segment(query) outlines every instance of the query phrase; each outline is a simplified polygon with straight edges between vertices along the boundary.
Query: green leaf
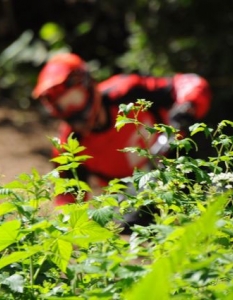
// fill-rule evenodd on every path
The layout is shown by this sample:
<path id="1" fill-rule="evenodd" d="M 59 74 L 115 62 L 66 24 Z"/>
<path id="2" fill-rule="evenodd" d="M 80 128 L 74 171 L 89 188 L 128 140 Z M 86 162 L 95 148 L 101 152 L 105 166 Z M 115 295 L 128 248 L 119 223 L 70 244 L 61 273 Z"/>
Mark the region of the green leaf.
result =
<path id="1" fill-rule="evenodd" d="M 18 238 L 19 231 L 21 224 L 21 222 L 17 220 L 11 220 L 13 221 L 9 221 L 0 226 L 0 251 L 1 251 L 6 248 L 10 245 L 17 241 L 17 236 Z"/>
<path id="2" fill-rule="evenodd" d="M 70 163 L 66 165 L 62 165 L 57 167 L 56 170 L 59 171 L 64 171 L 72 169 L 76 169 L 80 164 L 80 163 L 71 162 L 73 163 Z"/>
<path id="3" fill-rule="evenodd" d="M 213 130 L 212 128 L 206 127 L 208 126 L 204 123 L 195 123 L 195 124 L 189 127 L 190 133 L 191 137 L 192 136 L 198 133 L 199 132 L 204 132 L 204 133 L 206 137 L 210 136 L 210 135 Z"/>
<path id="4" fill-rule="evenodd" d="M 123 149 L 121 149 L 118 151 L 125 152 L 137 153 L 139 157 L 140 156 L 146 157 L 150 154 L 148 154 L 148 150 L 147 149 L 143 149 L 139 147 L 126 147 Z"/>
<path id="5" fill-rule="evenodd" d="M 173 199 L 174 199 L 174 195 L 173 192 L 169 191 L 167 191 L 165 192 L 160 195 L 163 200 L 168 204 L 171 204 Z"/>
<path id="6" fill-rule="evenodd" d="M 118 132 L 123 126 L 125 126 L 126 124 L 135 123 L 135 120 L 133 119 L 128 118 L 125 116 L 118 115 L 117 117 L 115 126 Z"/>
<path id="7" fill-rule="evenodd" d="M 51 250 L 52 251 L 51 258 L 54 263 L 59 267 L 61 271 L 66 272 L 66 269 L 70 259 L 73 247 L 72 246 L 71 242 L 64 240 L 64 238 L 60 237 L 59 237 L 54 240 L 51 240 L 52 247 Z"/>
<path id="8" fill-rule="evenodd" d="M 81 225 L 89 220 L 89 219 L 87 211 L 87 205 L 85 205 L 81 207 L 78 207 L 73 205 L 69 207 L 69 211 L 66 212 L 70 213 L 70 215 L 69 224 L 72 229 L 74 229 L 80 226 L 83 226 Z"/>
<path id="9" fill-rule="evenodd" d="M 231 157 L 227 156 L 221 156 L 220 155 L 219 160 L 224 161 L 230 161 L 233 159 Z"/>
<path id="10" fill-rule="evenodd" d="M 67 164 L 70 162 L 70 157 L 66 156 L 57 156 L 59 157 L 52 158 L 50 161 L 57 163 L 62 165 Z"/>
<path id="11" fill-rule="evenodd" d="M 0 216 L 4 215 L 8 213 L 12 212 L 16 210 L 16 208 L 14 204 L 9 202 L 4 202 L 0 204 Z"/>
<path id="12" fill-rule="evenodd" d="M 138 184 L 139 188 L 142 188 L 149 182 L 153 179 L 154 179 L 154 173 L 152 172 L 150 172 L 143 175 L 144 176 L 139 177 L 140 179 Z"/>
<path id="13" fill-rule="evenodd" d="M 24 189 L 25 187 L 23 183 L 17 180 L 15 180 L 11 182 L 4 185 L 4 188 L 13 189 L 19 189 L 23 188 Z M 28 181 L 28 176 L 27 179 Z"/>
<path id="14" fill-rule="evenodd" d="M 94 157 L 87 155 L 80 155 L 82 156 L 78 156 L 74 157 L 74 161 L 86 161 L 86 160 Z"/>
<path id="15" fill-rule="evenodd" d="M 218 124 L 218 128 L 220 128 L 223 129 L 221 128 L 228 126 L 226 125 L 231 125 L 229 126 L 233 127 L 233 122 L 229 120 L 223 120 Z"/>
<path id="16" fill-rule="evenodd" d="M 37 223 L 34 224 L 23 231 L 24 232 L 31 232 L 35 231 L 39 229 L 44 231 L 45 229 L 50 227 L 52 225 L 46 220 L 42 220 L 44 221 L 41 221 Z"/>
<path id="17" fill-rule="evenodd" d="M 130 300 L 140 300 L 145 298 L 145 295 L 147 295 L 146 299 L 149 300 L 156 300 L 154 299 L 163 300 L 168 300 L 170 299 L 169 294 L 170 289 L 169 280 L 170 271 L 169 268 L 169 264 L 168 260 L 164 258 L 161 259 L 156 262 L 156 271 L 154 270 L 146 276 L 138 283 L 136 283 L 131 291 L 127 293 L 125 299 Z M 150 291 L 149 293 L 147 292 Z"/>
<path id="18" fill-rule="evenodd" d="M 195 149 L 198 150 L 198 148 L 196 144 L 192 139 L 188 138 L 183 138 L 185 139 L 177 140 L 173 141 L 171 144 L 171 146 L 174 145 L 180 149 L 183 149 L 184 148 L 187 154 L 193 147 L 194 145 L 195 147 Z"/>
<path id="19" fill-rule="evenodd" d="M 197 219 L 197 221 L 189 224 L 182 228 L 178 228 L 167 237 L 167 241 L 172 240 L 172 248 L 169 242 L 169 253 L 161 256 L 154 262 L 152 271 L 139 282 L 135 285 L 133 290 L 126 295 L 125 299 L 130 300 L 142 300 L 147 291 L 151 291 L 147 298 L 148 300 L 161 299 L 170 299 L 170 291 L 172 280 L 172 276 L 176 276 L 181 271 L 187 270 L 187 260 L 189 259 L 193 249 L 198 249 L 202 253 L 204 246 L 203 241 L 205 241 L 217 231 L 217 226 L 216 221 L 218 220 L 219 214 L 227 202 L 228 196 L 223 196 L 217 198 L 201 217 Z M 171 239 L 178 231 L 177 239 Z"/>
<path id="20" fill-rule="evenodd" d="M 79 181 L 78 185 L 80 189 L 87 192 L 91 192 L 92 191 L 90 187 L 87 183 L 83 181 Z"/>
<path id="21" fill-rule="evenodd" d="M 107 206 L 94 210 L 91 214 L 91 216 L 95 222 L 96 221 L 99 224 L 103 226 L 111 220 L 112 220 L 114 214 L 114 210 L 113 207 Z"/>
<path id="22" fill-rule="evenodd" d="M 162 133 L 166 133 L 167 137 L 169 138 L 175 133 L 176 133 L 177 130 L 173 127 L 168 125 L 160 124 L 154 124 L 154 129 L 158 132 Z"/>
<path id="23" fill-rule="evenodd" d="M 15 292 L 22 293 L 23 293 L 24 287 L 24 280 L 23 276 L 22 276 L 18 274 L 15 274 L 5 279 L 2 283 L 3 284 L 8 285 L 11 290 Z"/>
<path id="24" fill-rule="evenodd" d="M 145 125 L 145 129 L 151 134 L 154 134 L 158 131 L 156 129 Z"/>
<path id="25" fill-rule="evenodd" d="M 75 138 L 73 138 L 74 133 L 72 132 L 69 136 L 67 140 L 67 143 L 62 145 L 62 148 L 67 151 L 67 152 L 72 154 L 76 154 L 86 149 L 86 147 L 82 146 L 81 147 L 79 141 Z"/>
<path id="26" fill-rule="evenodd" d="M 99 241 L 103 241 L 111 237 L 112 233 L 106 229 L 102 227 L 94 221 L 90 220 L 87 209 L 87 204 L 80 207 L 76 205 L 71 205 L 67 208 L 64 208 L 66 213 L 70 214 L 69 224 L 71 229 L 70 233 L 66 235 L 66 239 L 83 247 L 87 247 L 91 243 L 97 242 Z"/>
<path id="27" fill-rule="evenodd" d="M 73 237 L 71 235 L 71 239 L 73 238 L 73 241 L 78 245 L 82 247 L 87 248 L 88 247 L 90 243 L 103 242 L 112 237 L 113 235 L 110 231 L 102 227 L 97 223 L 91 220 L 90 220 L 81 224 L 81 226 L 75 228 L 73 232 Z"/>
<path id="28" fill-rule="evenodd" d="M 21 261 L 33 255 L 38 252 L 43 250 L 41 246 L 36 245 L 36 246 L 29 247 L 25 250 L 27 251 L 17 251 L 10 254 L 6 256 L 1 257 L 0 262 L 0 269 L 10 264 Z"/>
<path id="29" fill-rule="evenodd" d="M 70 153 L 75 154 L 76 154 L 85 150 L 87 148 L 83 146 L 77 146 L 74 139 L 73 141 L 72 139 L 72 143 L 70 143 L 67 145 L 63 145 L 63 149 L 64 149 Z"/>
<path id="30" fill-rule="evenodd" d="M 127 115 L 134 107 L 134 103 L 130 103 L 128 104 L 120 104 L 119 107 L 119 113 L 123 112 L 123 113 Z"/>

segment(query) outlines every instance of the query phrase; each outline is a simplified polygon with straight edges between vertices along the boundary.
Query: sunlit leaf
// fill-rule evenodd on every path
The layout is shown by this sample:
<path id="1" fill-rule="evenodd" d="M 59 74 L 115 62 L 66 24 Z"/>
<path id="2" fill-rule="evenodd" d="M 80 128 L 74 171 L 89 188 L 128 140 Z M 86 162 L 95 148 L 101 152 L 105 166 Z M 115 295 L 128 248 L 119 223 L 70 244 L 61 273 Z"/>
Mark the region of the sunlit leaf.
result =
<path id="1" fill-rule="evenodd" d="M 17 241 L 17 237 L 19 233 L 20 225 L 21 227 L 21 222 L 17 220 L 14 220 L 3 223 L 0 227 L 0 251 L 1 251 L 10 245 Z"/>
<path id="2" fill-rule="evenodd" d="M 43 250 L 41 246 L 31 246 L 33 247 L 28 247 L 26 251 L 16 251 L 8 255 L 1 257 L 0 262 L 0 269 L 6 266 L 16 262 L 19 262 L 33 255 L 38 252 Z"/>
<path id="3" fill-rule="evenodd" d="M 11 290 L 15 292 L 22 293 L 23 293 L 25 282 L 24 277 L 21 275 L 17 274 L 13 274 L 13 275 L 5 279 L 2 283 L 3 284 L 8 285 Z"/>
<path id="4" fill-rule="evenodd" d="M 1 203 L 0 206 L 0 216 L 1 216 L 8 213 L 12 212 L 16 210 L 16 208 L 14 204 L 10 202 L 3 202 L 5 203 Z"/>
<path id="5" fill-rule="evenodd" d="M 125 126 L 126 124 L 135 123 L 135 120 L 134 119 L 130 119 L 124 116 L 118 115 L 117 117 L 115 126 L 118 132 L 123 126 Z"/>
<path id="6" fill-rule="evenodd" d="M 58 238 L 53 241 L 51 241 L 52 247 L 51 252 L 52 250 L 51 258 L 54 263 L 59 267 L 61 271 L 66 272 L 66 269 L 70 259 L 72 251 L 72 246 L 71 242 L 70 242 L 58 237 Z"/>

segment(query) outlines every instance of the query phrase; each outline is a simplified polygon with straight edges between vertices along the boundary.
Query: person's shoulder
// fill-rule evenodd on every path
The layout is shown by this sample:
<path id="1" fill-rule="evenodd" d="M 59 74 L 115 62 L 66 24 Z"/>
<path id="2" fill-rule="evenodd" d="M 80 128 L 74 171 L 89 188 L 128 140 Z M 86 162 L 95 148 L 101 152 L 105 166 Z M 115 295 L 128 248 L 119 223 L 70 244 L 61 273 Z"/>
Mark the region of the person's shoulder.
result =
<path id="1" fill-rule="evenodd" d="M 196 73 L 178 73 L 174 75 L 173 78 L 174 83 L 179 84 L 192 84 L 194 85 L 207 84 L 207 80 L 202 76 Z"/>
<path id="2" fill-rule="evenodd" d="M 99 83 L 98 84 L 98 89 L 102 91 L 106 90 L 107 89 L 111 88 L 115 86 L 118 86 L 121 82 L 126 80 L 128 79 L 130 75 L 124 74 L 116 74 L 106 79 Z"/>
<path id="3" fill-rule="evenodd" d="M 106 93 L 114 91 L 122 91 L 122 89 L 125 91 L 127 91 L 136 86 L 139 85 L 143 77 L 137 74 L 133 73 L 131 74 L 117 74 L 112 76 L 105 80 L 101 82 L 97 85 L 98 88 L 101 93 Z"/>

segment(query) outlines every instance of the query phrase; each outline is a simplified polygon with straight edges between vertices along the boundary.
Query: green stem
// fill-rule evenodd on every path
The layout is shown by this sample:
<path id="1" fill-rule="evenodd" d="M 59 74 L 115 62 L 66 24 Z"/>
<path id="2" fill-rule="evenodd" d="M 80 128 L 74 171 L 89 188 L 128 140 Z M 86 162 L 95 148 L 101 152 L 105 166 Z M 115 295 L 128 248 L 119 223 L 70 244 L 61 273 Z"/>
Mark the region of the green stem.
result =
<path id="1" fill-rule="evenodd" d="M 34 288 L 33 289 L 34 283 L 34 271 L 33 260 L 33 256 L 31 256 L 30 259 L 30 281 L 32 292 Z"/>
<path id="2" fill-rule="evenodd" d="M 34 274 L 33 279 L 33 281 L 34 283 L 40 271 L 42 266 L 46 259 L 48 255 L 46 254 L 42 260 L 43 261 L 39 264 L 41 265 L 39 266 Z"/>

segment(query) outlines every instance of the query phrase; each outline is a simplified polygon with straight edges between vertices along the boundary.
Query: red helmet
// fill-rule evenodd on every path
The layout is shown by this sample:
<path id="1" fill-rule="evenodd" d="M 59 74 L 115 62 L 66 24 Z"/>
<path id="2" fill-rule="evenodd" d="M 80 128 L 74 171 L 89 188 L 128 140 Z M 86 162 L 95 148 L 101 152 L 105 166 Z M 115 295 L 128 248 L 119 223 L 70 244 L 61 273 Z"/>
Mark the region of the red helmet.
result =
<path id="1" fill-rule="evenodd" d="M 87 116 L 94 103 L 94 82 L 89 73 L 86 64 L 78 55 L 69 53 L 63 53 L 55 55 L 48 61 L 39 74 L 37 83 L 31 95 L 36 99 L 40 99 L 50 112 L 54 116 L 66 119 L 74 117 L 80 119 L 85 118 L 85 113 Z"/>

